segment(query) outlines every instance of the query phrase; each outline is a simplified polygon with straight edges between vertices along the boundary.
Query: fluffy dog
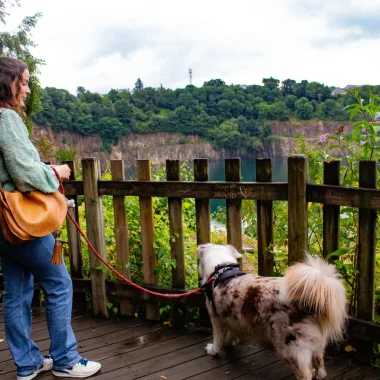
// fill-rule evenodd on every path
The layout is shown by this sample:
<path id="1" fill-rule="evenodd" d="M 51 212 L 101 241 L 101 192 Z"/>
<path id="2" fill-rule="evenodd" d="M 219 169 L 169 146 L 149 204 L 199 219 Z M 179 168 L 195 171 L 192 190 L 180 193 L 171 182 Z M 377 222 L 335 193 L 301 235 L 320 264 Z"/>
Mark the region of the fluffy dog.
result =
<path id="1" fill-rule="evenodd" d="M 209 284 L 208 295 L 206 303 L 213 329 L 213 342 L 206 346 L 207 354 L 217 355 L 223 347 L 233 344 L 242 337 L 251 337 L 270 341 L 278 354 L 294 372 L 298 380 L 311 380 L 314 366 L 316 379 L 326 379 L 326 373 L 324 365 L 324 351 L 327 343 L 341 340 L 346 319 L 346 299 L 345 290 L 334 265 L 329 264 L 321 259 L 307 254 L 304 262 L 293 265 L 288 268 L 285 277 L 264 277 L 251 274 L 239 275 L 212 284 L 210 278 L 226 264 L 237 264 L 237 259 L 243 256 L 233 246 L 206 244 L 198 246 L 199 272 L 204 284 Z"/>

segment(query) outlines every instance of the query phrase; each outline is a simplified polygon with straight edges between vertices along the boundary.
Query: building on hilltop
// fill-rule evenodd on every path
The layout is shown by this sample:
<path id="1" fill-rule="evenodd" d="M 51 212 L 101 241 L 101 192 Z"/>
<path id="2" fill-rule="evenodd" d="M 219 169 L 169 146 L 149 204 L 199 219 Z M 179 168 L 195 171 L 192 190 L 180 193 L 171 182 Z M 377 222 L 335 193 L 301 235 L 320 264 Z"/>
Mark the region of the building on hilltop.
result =
<path id="1" fill-rule="evenodd" d="M 331 95 L 342 95 L 346 94 L 348 90 L 353 90 L 353 89 L 362 87 L 362 85 L 347 85 L 343 88 L 341 88 L 337 87 L 333 89 Z"/>

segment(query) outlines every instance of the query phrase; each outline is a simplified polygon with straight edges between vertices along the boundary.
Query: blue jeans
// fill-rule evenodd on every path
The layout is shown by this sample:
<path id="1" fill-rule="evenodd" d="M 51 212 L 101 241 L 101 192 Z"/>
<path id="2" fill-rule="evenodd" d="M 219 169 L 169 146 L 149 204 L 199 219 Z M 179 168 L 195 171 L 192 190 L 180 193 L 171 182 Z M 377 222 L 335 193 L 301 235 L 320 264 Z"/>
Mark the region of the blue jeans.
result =
<path id="1" fill-rule="evenodd" d="M 31 311 L 31 306 L 34 290 L 34 280 L 38 283 L 45 293 L 46 317 L 51 342 L 50 353 L 53 359 L 53 367 L 58 370 L 74 366 L 81 358 L 76 350 L 77 344 L 71 325 L 72 299 L 72 282 L 64 263 L 59 266 L 50 264 L 54 246 L 54 237 L 50 235 L 19 245 L 8 244 L 4 239 L 0 229 L 0 250 L 4 283 L 4 296 L 3 309 L 5 329 L 7 341 L 17 368 L 17 374 L 22 375 L 27 375 L 42 366 L 43 358 L 38 347 L 30 338 L 32 324 Z"/>

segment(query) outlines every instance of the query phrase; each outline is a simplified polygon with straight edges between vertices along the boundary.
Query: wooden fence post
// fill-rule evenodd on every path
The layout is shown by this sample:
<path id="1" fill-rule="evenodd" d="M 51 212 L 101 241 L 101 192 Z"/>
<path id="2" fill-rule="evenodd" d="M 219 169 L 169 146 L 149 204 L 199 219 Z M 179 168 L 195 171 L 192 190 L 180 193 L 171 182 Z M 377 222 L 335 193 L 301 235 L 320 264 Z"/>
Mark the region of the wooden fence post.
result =
<path id="1" fill-rule="evenodd" d="M 139 196 L 140 210 L 140 218 L 141 228 L 142 246 L 144 281 L 145 284 L 153 285 L 157 284 L 156 276 L 154 271 L 156 266 L 156 254 L 154 246 L 155 238 L 154 231 L 152 197 Z M 150 160 L 137 160 L 137 176 L 139 181 L 150 181 L 151 179 Z M 159 320 L 159 306 L 157 302 L 146 302 L 146 318 L 152 320 Z"/>
<path id="2" fill-rule="evenodd" d="M 226 202 L 227 226 L 227 243 L 232 245 L 240 252 L 242 252 L 242 219 L 241 204 L 241 200 L 231 199 L 227 199 Z M 225 180 L 232 182 L 241 182 L 241 171 L 240 158 L 235 158 L 233 159 L 225 159 Z M 242 259 L 239 259 L 240 266 L 242 266 Z"/>
<path id="3" fill-rule="evenodd" d="M 102 199 L 98 194 L 98 181 L 100 177 L 100 168 L 99 161 L 94 158 L 82 158 L 83 181 L 86 215 L 87 237 L 102 258 L 106 259 L 106 252 L 104 230 L 104 223 Z M 107 307 L 106 286 L 105 280 L 106 276 L 101 267 L 100 269 L 96 269 L 102 265 L 99 259 L 89 250 L 90 262 L 90 272 L 92 293 L 93 311 L 95 316 L 108 318 L 109 315 Z"/>
<path id="4" fill-rule="evenodd" d="M 120 273 L 126 278 L 130 280 L 131 278 L 130 269 L 125 267 L 125 264 L 130 262 L 129 253 L 129 247 L 128 228 L 127 215 L 124 204 L 125 196 L 113 196 L 114 221 L 115 231 L 115 236 L 117 259 L 117 263 L 120 268 Z M 113 180 L 125 180 L 124 167 L 124 160 L 111 160 L 111 174 Z M 120 314 L 124 316 L 133 316 L 133 309 L 131 299 L 120 299 Z"/>
<path id="5" fill-rule="evenodd" d="M 257 201 L 257 223 L 258 245 L 258 274 L 262 276 L 274 276 L 274 260 L 272 251 L 273 247 L 273 201 Z M 263 159 L 256 159 L 256 182 L 272 182 L 272 162 L 271 158 L 265 158 Z"/>
<path id="6" fill-rule="evenodd" d="M 307 197 L 307 192 L 306 192 L 308 177 L 308 161 L 306 156 L 302 155 L 295 155 L 288 158 L 288 261 L 289 265 L 303 260 L 308 248 L 308 220 Z"/>
<path id="7" fill-rule="evenodd" d="M 377 215 L 375 210 L 359 208 L 358 245 L 358 251 L 357 264 L 359 272 L 356 279 L 357 287 L 356 293 L 357 297 L 357 317 L 369 321 L 374 321 L 374 315 L 375 279 L 376 257 L 376 229 Z M 376 188 L 377 184 L 377 161 L 359 161 L 359 187 L 364 188 Z M 369 364 L 371 362 L 373 351 L 373 342 L 354 338 L 355 357 L 362 362 Z"/>
<path id="8" fill-rule="evenodd" d="M 196 212 L 196 225 L 197 241 L 197 245 L 203 244 L 212 242 L 211 241 L 210 210 L 210 200 L 202 198 L 195 198 Z M 194 181 L 209 181 L 208 163 L 208 159 L 194 159 Z"/>
<path id="9" fill-rule="evenodd" d="M 326 257 L 330 253 L 336 251 L 339 247 L 339 224 L 340 206 L 333 205 L 329 205 L 323 204 L 323 256 Z M 340 161 L 336 160 L 337 161 L 324 161 L 324 184 L 327 185 L 340 186 Z M 335 258 L 331 258 L 330 262 L 331 261 Z"/>
<path id="10" fill-rule="evenodd" d="M 377 215 L 375 210 L 359 208 L 359 236 L 358 259 L 358 268 L 359 272 L 358 277 L 357 308 L 357 316 L 368 321 L 374 321 L 374 315 L 375 278 L 376 256 L 376 229 Z M 376 188 L 377 184 L 377 161 L 359 161 L 359 187 L 368 188 Z"/>
<path id="11" fill-rule="evenodd" d="M 185 289 L 186 285 L 185 280 L 185 270 L 184 251 L 183 232 L 182 209 L 182 199 L 169 197 L 168 199 L 169 219 L 170 237 L 171 257 L 176 260 L 176 268 L 172 268 L 172 288 Z M 180 160 L 166 160 L 166 173 L 168 181 L 180 181 Z M 173 307 L 173 317 L 175 325 L 184 325 L 186 322 L 186 307 Z"/>
<path id="12" fill-rule="evenodd" d="M 72 222 L 70 218 L 66 217 L 67 232 L 70 260 L 71 278 L 83 278 L 83 267 L 81 245 L 80 236 L 79 232 L 76 227 Z M 87 307 L 86 297 L 85 293 L 73 293 L 73 309 L 80 310 L 85 310 Z M 79 224 L 78 197 L 76 196 L 67 196 L 68 199 L 72 199 L 75 203 L 75 207 L 70 207 L 68 210 L 76 222 Z M 63 161 L 63 164 L 67 164 L 71 171 L 69 180 L 76 180 L 76 171 L 75 162 L 72 160 L 68 161 Z"/>
<path id="13" fill-rule="evenodd" d="M 202 198 L 195 198 L 196 216 L 196 222 L 197 244 L 198 245 L 209 243 L 211 242 L 210 208 L 210 200 Z M 208 163 L 208 159 L 194 159 L 194 181 L 209 181 Z M 205 307 L 199 309 L 199 319 L 201 326 L 210 326 L 210 319 L 207 311 Z M 198 283 L 200 287 L 202 279 L 200 278 L 198 273 Z"/>

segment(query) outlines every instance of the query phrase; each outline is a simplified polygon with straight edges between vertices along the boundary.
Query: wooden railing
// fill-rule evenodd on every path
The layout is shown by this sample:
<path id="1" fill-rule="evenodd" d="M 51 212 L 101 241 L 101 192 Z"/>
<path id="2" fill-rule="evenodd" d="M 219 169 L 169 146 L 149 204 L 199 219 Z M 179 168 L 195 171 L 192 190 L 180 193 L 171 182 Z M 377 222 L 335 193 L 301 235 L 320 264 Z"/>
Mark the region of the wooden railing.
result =
<path id="1" fill-rule="evenodd" d="M 273 275 L 273 256 L 270 248 L 273 243 L 273 201 L 288 201 L 288 255 L 289 263 L 301 261 L 308 246 L 308 202 L 323 203 L 323 256 L 339 248 L 339 206 L 357 207 L 359 215 L 357 315 L 350 318 L 349 331 L 351 336 L 370 342 L 380 342 L 380 326 L 374 323 L 376 211 L 380 209 L 380 190 L 376 190 L 377 176 L 377 163 L 373 161 L 361 161 L 359 167 L 359 188 L 341 187 L 339 181 L 340 161 L 324 162 L 324 185 L 308 184 L 308 162 L 306 156 L 296 155 L 288 158 L 288 183 L 272 183 L 272 172 L 271 159 L 257 159 L 257 182 L 241 182 L 240 159 L 226 159 L 225 164 L 225 182 L 209 182 L 208 161 L 204 159 L 194 160 L 194 181 L 181 181 L 179 160 L 166 160 L 167 181 L 151 181 L 150 160 L 137 160 L 137 181 L 125 181 L 124 176 L 124 165 L 122 160 L 111 161 L 112 180 L 106 181 L 100 180 L 100 163 L 94 158 L 82 158 L 82 170 L 83 180 L 76 180 L 74 161 L 65 162 L 72 168 L 72 179 L 64 183 L 66 196 L 76 199 L 78 195 L 84 195 L 88 238 L 102 257 L 106 257 L 102 196 L 113 196 L 117 260 L 119 264 L 129 261 L 127 214 L 124 205 L 124 197 L 138 196 L 140 207 L 144 283 L 147 288 L 162 292 L 185 292 L 185 276 L 182 215 L 182 198 L 195 198 L 197 244 L 211 242 L 210 213 L 210 199 L 226 199 L 227 225 L 227 242 L 242 250 L 241 200 L 257 200 L 258 274 L 268 276 Z M 81 252 L 78 233 L 69 222 L 68 235 L 70 251 L 70 263 L 75 295 L 75 304 L 85 303 L 84 293 L 91 293 L 95 317 L 108 317 L 107 295 L 115 295 L 121 298 L 120 310 L 122 315 L 133 315 L 131 298 L 143 300 L 146 305 L 146 318 L 159 319 L 159 303 L 173 304 L 177 307 L 189 306 L 204 307 L 204 295 L 200 293 L 179 300 L 156 297 L 137 290 L 119 281 L 109 280 L 104 272 L 98 269 L 100 262 L 94 255 L 90 255 L 90 278 L 83 278 Z M 171 256 L 178 262 L 172 273 L 172 289 L 158 287 L 155 273 L 156 257 L 154 246 L 154 233 L 152 197 L 168 197 L 170 234 L 177 237 L 170 242 Z M 130 270 L 123 268 L 121 273 L 130 279 Z"/>

